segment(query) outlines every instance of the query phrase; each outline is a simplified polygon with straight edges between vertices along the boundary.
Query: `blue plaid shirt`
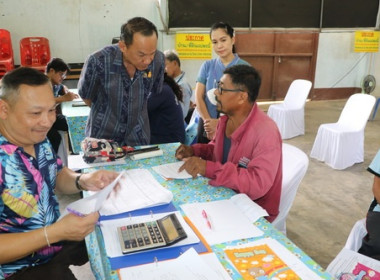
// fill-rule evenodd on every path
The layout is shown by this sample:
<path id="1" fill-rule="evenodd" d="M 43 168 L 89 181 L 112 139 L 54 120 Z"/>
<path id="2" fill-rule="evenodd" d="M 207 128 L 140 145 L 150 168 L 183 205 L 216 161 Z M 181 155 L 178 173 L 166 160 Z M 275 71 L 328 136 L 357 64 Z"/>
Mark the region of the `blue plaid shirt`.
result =
<path id="1" fill-rule="evenodd" d="M 11 144 L 0 134 L 0 234 L 25 232 L 41 228 L 45 226 L 54 223 L 60 215 L 58 202 L 54 192 L 57 173 L 62 169 L 62 162 L 54 153 L 50 144 L 47 140 L 35 145 L 36 158 L 31 157 L 30 155 L 24 152 L 23 148 Z M 61 249 L 60 244 L 55 244 L 50 247 L 46 247 L 39 250 L 28 256 L 13 262 L 0 265 L 0 280 L 25 267 L 42 264 L 50 260 L 53 255 Z"/>
<path id="2" fill-rule="evenodd" d="M 161 52 L 157 51 L 153 61 L 145 71 L 136 71 L 135 75 L 131 80 L 123 64 L 122 53 L 117 45 L 110 45 L 92 54 L 88 57 L 82 70 L 81 76 L 78 84 L 79 94 L 83 99 L 88 99 L 92 101 L 91 109 L 86 128 L 86 136 L 102 139 L 111 139 L 122 145 L 128 145 L 132 146 L 149 144 L 150 140 L 150 130 L 147 109 L 147 98 L 153 87 L 157 92 L 161 91 L 165 66 L 164 61 L 164 56 Z"/>

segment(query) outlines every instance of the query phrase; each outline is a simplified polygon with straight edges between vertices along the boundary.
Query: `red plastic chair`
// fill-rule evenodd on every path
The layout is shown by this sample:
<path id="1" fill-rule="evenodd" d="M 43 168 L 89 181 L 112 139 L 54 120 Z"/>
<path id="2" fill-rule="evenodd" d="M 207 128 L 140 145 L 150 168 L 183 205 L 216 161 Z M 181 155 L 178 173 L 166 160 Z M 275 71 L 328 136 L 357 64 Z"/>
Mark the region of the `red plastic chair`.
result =
<path id="1" fill-rule="evenodd" d="M 46 66 L 50 59 L 50 51 L 49 42 L 47 38 L 41 37 L 28 37 L 20 39 L 20 52 L 21 66 L 31 67 L 43 72 L 45 71 Z"/>
<path id="2" fill-rule="evenodd" d="M 14 69 L 14 59 L 12 45 L 10 33 L 9 31 L 4 29 L 0 29 L 0 78 L 3 77 L 6 72 L 11 70 Z"/>

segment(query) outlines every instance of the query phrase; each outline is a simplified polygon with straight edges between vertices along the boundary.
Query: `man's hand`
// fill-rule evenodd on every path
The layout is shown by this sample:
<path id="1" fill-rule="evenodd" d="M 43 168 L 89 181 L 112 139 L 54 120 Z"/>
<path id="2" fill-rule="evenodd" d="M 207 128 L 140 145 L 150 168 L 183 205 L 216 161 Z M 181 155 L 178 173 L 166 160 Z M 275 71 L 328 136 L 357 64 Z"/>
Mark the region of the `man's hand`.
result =
<path id="1" fill-rule="evenodd" d="M 191 147 L 183 144 L 181 144 L 177 149 L 175 155 L 176 158 L 180 160 L 190 157 L 194 155 L 193 151 Z"/>
<path id="2" fill-rule="evenodd" d="M 54 224 L 47 228 L 47 234 L 50 242 L 53 243 L 64 240 L 69 240 L 78 241 L 82 240 L 90 233 L 94 230 L 95 226 L 98 221 L 99 217 L 99 213 L 95 212 L 82 217 L 80 217 L 73 214 L 68 214 Z"/>
<path id="3" fill-rule="evenodd" d="M 98 191 L 102 189 L 108 185 L 113 181 L 116 179 L 119 174 L 119 173 L 112 171 L 103 170 L 99 170 L 97 171 L 83 174 L 80 178 L 79 184 L 86 190 L 91 191 Z"/>
<path id="4" fill-rule="evenodd" d="M 199 157 L 192 156 L 192 157 L 187 158 L 183 159 L 184 163 L 179 169 L 178 172 L 182 172 L 180 171 L 185 170 L 194 178 L 196 178 L 198 175 L 199 174 L 203 176 L 205 175 L 206 169 L 206 160 L 204 160 Z"/>
<path id="5" fill-rule="evenodd" d="M 75 99 L 79 98 L 79 95 L 73 92 L 67 91 L 69 92 L 67 92 L 62 96 L 63 100 L 67 102 L 67 101 L 71 101 Z"/>

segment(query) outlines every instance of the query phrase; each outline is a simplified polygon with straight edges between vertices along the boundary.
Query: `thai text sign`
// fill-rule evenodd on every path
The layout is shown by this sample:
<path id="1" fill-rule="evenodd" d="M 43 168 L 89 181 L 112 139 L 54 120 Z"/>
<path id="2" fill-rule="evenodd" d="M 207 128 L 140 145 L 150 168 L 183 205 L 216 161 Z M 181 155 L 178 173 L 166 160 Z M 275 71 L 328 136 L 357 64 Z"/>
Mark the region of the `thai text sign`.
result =
<path id="1" fill-rule="evenodd" d="M 379 48 L 379 38 L 380 32 L 378 31 L 356 31 L 355 34 L 354 52 L 378 52 Z"/>
<path id="2" fill-rule="evenodd" d="M 184 34 L 178 33 L 176 35 L 176 51 L 181 59 L 211 59 L 212 55 L 211 40 L 209 34 L 188 33 Z"/>

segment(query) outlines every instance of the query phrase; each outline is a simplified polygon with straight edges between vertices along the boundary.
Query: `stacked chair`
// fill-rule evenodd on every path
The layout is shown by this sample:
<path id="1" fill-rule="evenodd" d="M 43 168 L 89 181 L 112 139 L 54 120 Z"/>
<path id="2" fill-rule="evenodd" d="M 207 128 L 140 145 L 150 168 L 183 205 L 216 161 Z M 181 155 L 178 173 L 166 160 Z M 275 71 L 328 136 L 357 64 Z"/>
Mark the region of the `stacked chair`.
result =
<path id="1" fill-rule="evenodd" d="M 10 32 L 8 30 L 4 29 L 0 29 L 0 80 L 5 74 L 5 73 L 13 69 L 14 67 L 14 59 L 12 45 Z"/>
<path id="2" fill-rule="evenodd" d="M 42 72 L 44 72 L 47 64 L 51 58 L 50 54 L 50 50 L 49 43 L 48 39 L 43 37 L 25 37 L 20 40 L 20 52 L 21 66 L 29 67 L 34 68 Z"/>

